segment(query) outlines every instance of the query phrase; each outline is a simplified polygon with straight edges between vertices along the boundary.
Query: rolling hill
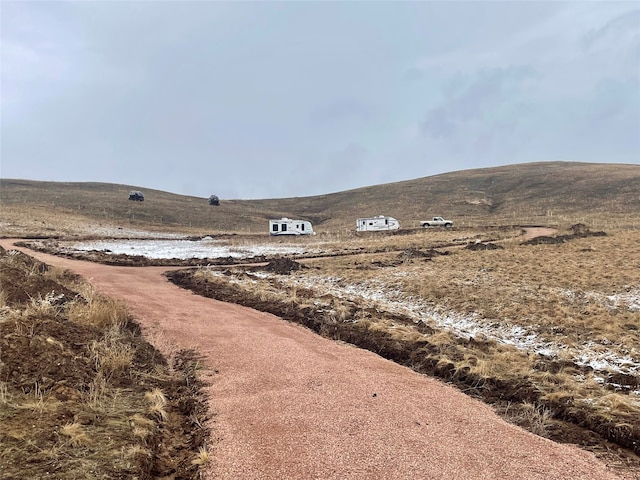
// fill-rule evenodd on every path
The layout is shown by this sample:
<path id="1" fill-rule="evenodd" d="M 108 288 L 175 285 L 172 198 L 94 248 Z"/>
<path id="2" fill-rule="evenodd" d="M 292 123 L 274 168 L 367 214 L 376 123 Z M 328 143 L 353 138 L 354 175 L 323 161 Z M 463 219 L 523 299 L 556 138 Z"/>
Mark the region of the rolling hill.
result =
<path id="1" fill-rule="evenodd" d="M 91 224 L 107 224 L 131 227 L 208 232 L 266 233 L 268 218 L 291 217 L 311 220 L 317 232 L 352 230 L 357 216 L 391 215 L 398 219 L 403 229 L 419 227 L 419 220 L 436 215 L 452 218 L 458 226 L 537 224 L 562 225 L 583 222 L 602 227 L 640 227 L 640 165 L 563 162 L 542 162 L 461 171 L 318 196 L 256 200 L 221 200 L 219 206 L 209 206 L 206 198 L 179 195 L 137 186 L 102 183 L 82 183 L 48 182 L 0 178 L 0 226 L 15 225 L 19 221 L 35 224 L 42 223 L 42 231 L 56 231 L 55 218 L 71 218 Z M 128 201 L 129 190 L 142 190 L 145 195 L 145 202 Z M 0 228 L 0 234 L 6 234 L 6 228 Z"/>

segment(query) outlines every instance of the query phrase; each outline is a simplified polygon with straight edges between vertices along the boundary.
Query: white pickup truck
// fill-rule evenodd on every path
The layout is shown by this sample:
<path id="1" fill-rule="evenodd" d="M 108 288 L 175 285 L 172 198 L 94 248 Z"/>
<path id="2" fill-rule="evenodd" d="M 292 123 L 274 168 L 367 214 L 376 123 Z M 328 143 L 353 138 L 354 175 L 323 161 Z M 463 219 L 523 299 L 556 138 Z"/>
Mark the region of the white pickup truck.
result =
<path id="1" fill-rule="evenodd" d="M 433 217 L 432 220 L 421 221 L 420 226 L 424 228 L 433 227 L 446 227 L 448 228 L 453 226 L 453 221 L 449 220 L 446 220 L 441 217 Z"/>

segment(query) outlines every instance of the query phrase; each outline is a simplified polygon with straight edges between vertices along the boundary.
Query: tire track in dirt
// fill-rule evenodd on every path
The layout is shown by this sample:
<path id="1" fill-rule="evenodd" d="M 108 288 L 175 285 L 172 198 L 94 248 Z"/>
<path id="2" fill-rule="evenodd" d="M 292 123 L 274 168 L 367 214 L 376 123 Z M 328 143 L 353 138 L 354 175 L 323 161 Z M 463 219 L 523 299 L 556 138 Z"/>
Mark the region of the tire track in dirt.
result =
<path id="1" fill-rule="evenodd" d="M 437 479 L 619 479 L 589 453 L 570 446 L 557 444 L 505 423 L 485 405 L 436 380 L 418 374 L 367 351 L 321 337 L 304 328 L 266 313 L 201 297 L 172 285 L 162 275 L 166 267 L 116 267 L 74 260 L 19 249 L 43 262 L 81 274 L 100 292 L 123 300 L 159 349 L 194 348 L 202 353 L 209 368 L 218 371 L 207 379 L 211 382 L 208 392 L 212 415 L 213 454 L 207 478 L 224 479 Z M 4 239 L 0 244 L 12 249 L 12 242 Z"/>

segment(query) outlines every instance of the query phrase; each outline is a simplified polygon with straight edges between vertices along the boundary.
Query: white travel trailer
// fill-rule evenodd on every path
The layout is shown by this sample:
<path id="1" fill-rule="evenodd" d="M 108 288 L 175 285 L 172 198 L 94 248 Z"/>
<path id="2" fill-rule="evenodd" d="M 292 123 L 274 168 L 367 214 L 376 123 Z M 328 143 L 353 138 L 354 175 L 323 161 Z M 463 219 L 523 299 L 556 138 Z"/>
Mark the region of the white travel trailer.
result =
<path id="1" fill-rule="evenodd" d="M 282 235 L 315 235 L 312 225 L 309 221 L 299 220 L 294 220 L 286 218 L 279 219 L 275 219 L 269 220 L 269 231 L 271 236 Z"/>
<path id="2" fill-rule="evenodd" d="M 399 229 L 399 224 L 398 220 L 392 217 L 388 216 L 381 215 L 376 217 L 362 218 L 358 218 L 356 221 L 356 232 L 370 231 L 374 231 L 395 230 Z"/>

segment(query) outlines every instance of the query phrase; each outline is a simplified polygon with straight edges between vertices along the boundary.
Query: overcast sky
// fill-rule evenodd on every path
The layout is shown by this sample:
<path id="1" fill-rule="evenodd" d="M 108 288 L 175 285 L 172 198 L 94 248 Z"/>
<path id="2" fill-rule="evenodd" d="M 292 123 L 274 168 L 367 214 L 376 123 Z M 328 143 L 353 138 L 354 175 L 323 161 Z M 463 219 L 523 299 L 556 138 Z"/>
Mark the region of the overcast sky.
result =
<path id="1" fill-rule="evenodd" d="M 400 2 L 292 2 L 118 1 L 46 2 L 1 0 L 1 178 L 120 183 L 203 197 L 215 194 L 224 199 L 275 198 L 321 194 L 472 168 L 527 162 L 557 160 L 638 164 L 640 160 L 640 2 L 523 2 Z"/>

